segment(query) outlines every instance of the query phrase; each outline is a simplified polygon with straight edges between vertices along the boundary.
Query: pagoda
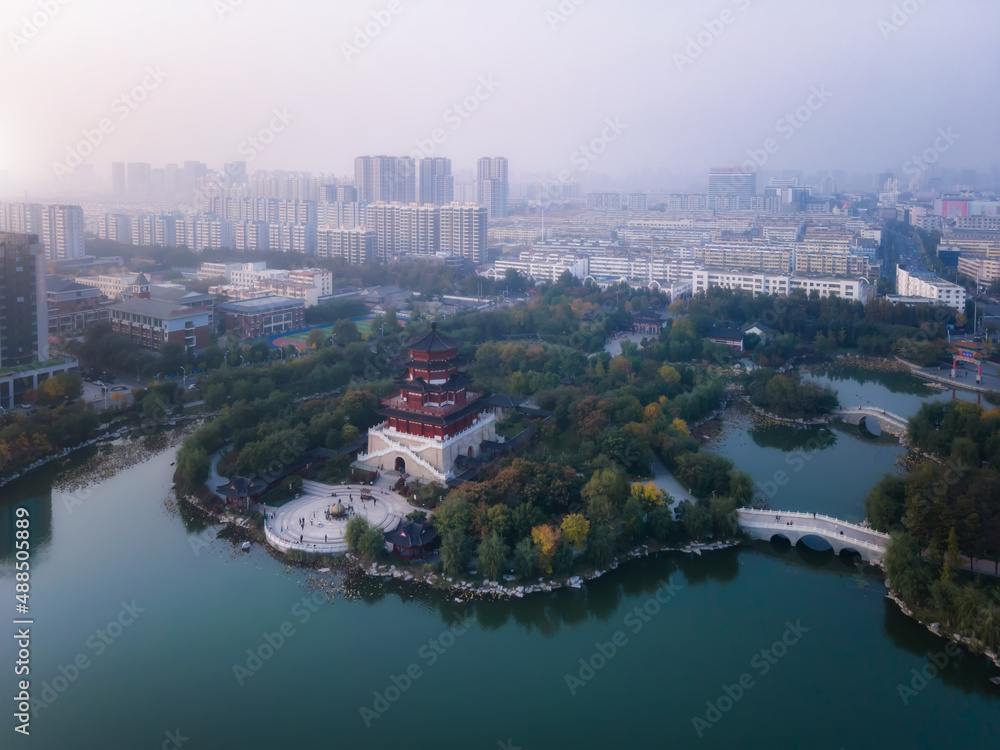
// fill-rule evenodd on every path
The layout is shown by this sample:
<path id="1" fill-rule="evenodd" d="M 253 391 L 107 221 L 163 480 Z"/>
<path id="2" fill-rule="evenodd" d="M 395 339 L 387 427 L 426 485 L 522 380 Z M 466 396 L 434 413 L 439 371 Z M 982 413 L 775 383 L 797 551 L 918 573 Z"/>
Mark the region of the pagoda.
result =
<path id="1" fill-rule="evenodd" d="M 482 441 L 496 441 L 495 418 L 480 401 L 483 394 L 470 388 L 471 380 L 459 370 L 458 349 L 462 341 L 439 333 L 433 322 L 430 332 L 406 343 L 410 358 L 406 361 L 406 374 L 396 382 L 400 389 L 398 393 L 382 400 L 382 409 L 377 412 L 386 419 L 369 430 L 367 453 L 359 455 L 355 465 L 367 470 L 397 471 L 425 481 L 445 482 L 455 476 L 454 467 L 458 456 L 480 456 Z"/>

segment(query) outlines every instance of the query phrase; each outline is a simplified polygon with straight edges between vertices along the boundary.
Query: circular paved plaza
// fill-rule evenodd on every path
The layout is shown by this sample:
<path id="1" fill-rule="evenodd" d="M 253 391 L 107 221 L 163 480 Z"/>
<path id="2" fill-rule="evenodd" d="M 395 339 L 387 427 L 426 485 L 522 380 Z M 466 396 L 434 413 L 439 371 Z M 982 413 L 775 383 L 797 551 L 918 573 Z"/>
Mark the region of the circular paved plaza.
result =
<path id="1" fill-rule="evenodd" d="M 321 553 L 337 553 L 347 551 L 344 534 L 348 520 L 355 516 L 362 516 L 372 524 L 386 532 L 391 530 L 414 509 L 399 495 L 383 487 L 366 487 L 362 485 L 327 485 L 306 480 L 303 485 L 300 497 L 278 508 L 266 509 L 265 532 L 268 544 L 284 552 L 290 549 Z M 327 513 L 339 503 L 348 511 L 342 517 L 328 517 Z M 362 488 L 370 491 L 372 499 L 362 500 Z"/>

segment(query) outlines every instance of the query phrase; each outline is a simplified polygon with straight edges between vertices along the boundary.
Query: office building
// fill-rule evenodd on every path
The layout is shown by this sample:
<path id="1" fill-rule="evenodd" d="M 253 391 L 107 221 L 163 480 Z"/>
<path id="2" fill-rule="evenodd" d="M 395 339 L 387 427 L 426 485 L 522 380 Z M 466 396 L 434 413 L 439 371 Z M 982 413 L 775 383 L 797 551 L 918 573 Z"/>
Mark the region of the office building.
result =
<path id="1" fill-rule="evenodd" d="M 48 308 L 45 287 L 45 267 L 44 248 L 35 235 L 6 232 L 0 232 L 0 369 L 21 366 L 48 359 Z"/>

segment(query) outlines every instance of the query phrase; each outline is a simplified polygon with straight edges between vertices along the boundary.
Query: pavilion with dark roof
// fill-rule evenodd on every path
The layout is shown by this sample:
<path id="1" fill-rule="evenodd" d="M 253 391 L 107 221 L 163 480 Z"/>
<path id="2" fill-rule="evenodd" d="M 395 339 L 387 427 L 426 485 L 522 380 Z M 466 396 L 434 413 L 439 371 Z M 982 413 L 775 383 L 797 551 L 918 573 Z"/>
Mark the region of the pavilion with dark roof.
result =
<path id="1" fill-rule="evenodd" d="M 256 501 L 257 497 L 265 491 L 267 485 L 264 481 L 241 476 L 234 476 L 229 483 L 216 487 L 216 492 L 225 499 L 227 506 L 232 504 L 238 507 L 249 508 L 250 501 Z"/>
<path id="2" fill-rule="evenodd" d="M 393 531 L 385 534 L 385 541 L 392 545 L 392 553 L 402 559 L 420 559 L 430 553 L 433 542 L 437 539 L 437 533 L 432 529 L 426 527 L 415 521 L 410 521 L 402 524 Z"/>

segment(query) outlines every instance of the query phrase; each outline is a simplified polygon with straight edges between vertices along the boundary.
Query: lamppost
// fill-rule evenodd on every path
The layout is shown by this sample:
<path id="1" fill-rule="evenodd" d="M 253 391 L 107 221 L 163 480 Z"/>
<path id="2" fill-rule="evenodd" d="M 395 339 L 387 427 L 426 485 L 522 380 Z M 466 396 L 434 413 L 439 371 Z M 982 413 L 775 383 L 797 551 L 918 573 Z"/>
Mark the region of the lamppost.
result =
<path id="1" fill-rule="evenodd" d="M 182 380 L 182 386 L 186 391 L 186 367 L 182 366 L 181 365 L 182 373 L 183 373 Z"/>
<path id="2" fill-rule="evenodd" d="M 243 367 L 244 365 L 244 359 L 243 355 L 239 355 L 240 357 L 240 367 Z"/>

